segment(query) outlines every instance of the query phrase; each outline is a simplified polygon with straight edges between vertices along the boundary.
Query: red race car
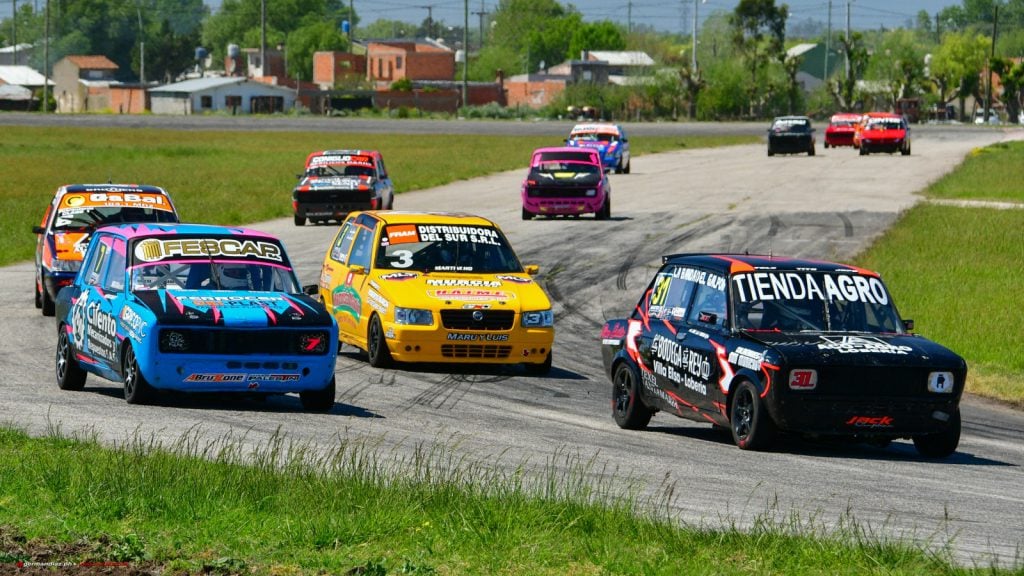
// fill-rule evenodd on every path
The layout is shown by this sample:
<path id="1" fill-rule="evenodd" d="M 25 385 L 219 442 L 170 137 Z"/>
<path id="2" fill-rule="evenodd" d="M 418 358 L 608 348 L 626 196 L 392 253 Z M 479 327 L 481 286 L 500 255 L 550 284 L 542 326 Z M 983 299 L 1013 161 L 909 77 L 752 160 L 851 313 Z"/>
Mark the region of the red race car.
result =
<path id="1" fill-rule="evenodd" d="M 824 144 L 825 148 L 844 146 L 853 146 L 853 138 L 857 124 L 861 119 L 861 115 L 854 113 L 837 113 L 831 117 L 829 126 L 826 128 Z"/>

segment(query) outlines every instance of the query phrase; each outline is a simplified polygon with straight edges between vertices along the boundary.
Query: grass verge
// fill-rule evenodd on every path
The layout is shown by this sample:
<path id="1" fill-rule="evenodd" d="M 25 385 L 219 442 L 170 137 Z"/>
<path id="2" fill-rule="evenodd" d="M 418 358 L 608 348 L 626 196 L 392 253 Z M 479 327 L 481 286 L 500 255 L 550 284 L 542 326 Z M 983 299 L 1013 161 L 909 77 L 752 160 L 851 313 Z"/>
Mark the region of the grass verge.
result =
<path id="1" fill-rule="evenodd" d="M 560 144 L 556 138 L 536 136 L 419 135 L 356 134 L 240 131 L 185 131 L 150 129 L 49 128 L 6 126 L 0 144 L 0 213 L 0 266 L 32 258 L 36 238 L 29 230 L 38 222 L 58 186 L 75 183 L 120 182 L 154 184 L 168 189 L 184 221 L 238 225 L 291 215 L 291 191 L 310 151 L 343 148 L 380 149 L 398 193 L 437 186 L 502 170 L 526 169 L 533 148 Z M 683 148 L 716 146 L 756 142 L 756 137 L 697 137 L 644 137 L 631 142 L 631 153 L 638 155 Z"/>
<path id="2" fill-rule="evenodd" d="M 1020 286 L 1024 278 L 1024 240 L 1024 209 L 968 208 L 935 205 L 924 202 L 908 210 L 870 249 L 856 259 L 857 264 L 879 271 L 897 298 L 901 314 L 915 320 L 916 331 L 951 348 L 967 358 L 970 370 L 967 391 L 1024 408 L 1024 353 L 1024 333 L 1019 328 L 1024 322 L 1024 307 L 1020 306 Z M 1024 190 L 1019 184 L 1024 175 L 1024 142 L 998 144 L 972 152 L 961 166 L 923 191 L 927 198 L 948 198 L 1020 203 L 1024 207 Z"/>
<path id="3" fill-rule="evenodd" d="M 134 573 L 293 574 L 503 574 L 507 575 L 670 574 L 1010 574 L 996 567 L 979 570 L 957 567 L 948 560 L 943 541 L 933 543 L 937 553 L 890 540 L 844 517 L 827 529 L 820 521 L 766 510 L 751 529 L 714 530 L 680 525 L 667 520 L 673 486 L 663 486 L 659 494 L 642 499 L 628 484 L 611 484 L 621 471 L 600 469 L 594 460 L 563 452 L 534 469 L 527 462 L 502 466 L 501 456 L 472 460 L 447 447 L 458 441 L 416 447 L 411 456 L 381 455 L 374 444 L 340 437 L 332 452 L 321 453 L 276 437 L 252 450 L 241 437 L 207 441 L 192 433 L 169 447 L 136 436 L 111 450 L 88 438 L 69 438 L 56 430 L 36 440 L 16 430 L 0 429 L 0 568 L 18 562 L 92 564 L 123 563 Z"/>

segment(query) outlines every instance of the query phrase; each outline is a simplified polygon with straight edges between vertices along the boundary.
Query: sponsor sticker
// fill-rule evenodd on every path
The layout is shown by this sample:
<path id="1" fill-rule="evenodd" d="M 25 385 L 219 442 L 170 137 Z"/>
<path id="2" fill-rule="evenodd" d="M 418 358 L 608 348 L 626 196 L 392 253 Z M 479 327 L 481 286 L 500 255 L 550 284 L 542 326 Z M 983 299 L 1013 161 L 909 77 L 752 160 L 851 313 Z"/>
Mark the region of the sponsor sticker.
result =
<path id="1" fill-rule="evenodd" d="M 406 225 L 388 226 L 386 230 L 388 240 L 390 244 L 415 243 L 420 241 L 415 224 Z"/>
<path id="2" fill-rule="evenodd" d="M 446 300 L 469 301 L 507 300 L 515 297 L 514 294 L 503 291 L 495 290 L 469 289 L 442 289 L 438 290 L 428 291 L 428 295 L 440 299 Z"/>
<path id="3" fill-rule="evenodd" d="M 170 239 L 150 238 L 137 243 L 134 252 L 136 259 L 143 262 L 152 262 L 170 258 L 203 257 L 207 258 L 220 256 L 238 258 L 252 258 L 282 262 L 282 252 L 280 246 L 275 243 L 258 240 L 229 238 L 185 239 L 176 238 Z"/>

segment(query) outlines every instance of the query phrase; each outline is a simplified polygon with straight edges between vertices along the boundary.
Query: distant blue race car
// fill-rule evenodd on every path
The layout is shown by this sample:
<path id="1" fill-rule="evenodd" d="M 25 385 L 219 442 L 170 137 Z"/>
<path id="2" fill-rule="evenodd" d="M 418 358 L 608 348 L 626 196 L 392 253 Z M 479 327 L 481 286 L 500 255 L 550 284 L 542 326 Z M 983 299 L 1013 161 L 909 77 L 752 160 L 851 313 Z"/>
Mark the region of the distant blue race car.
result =
<path id="1" fill-rule="evenodd" d="M 185 224 L 133 224 L 97 228 L 89 243 L 79 275 L 57 296 L 58 343 L 56 357 L 56 379 L 61 390 L 82 390 L 88 372 L 124 385 L 126 402 L 136 404 L 150 402 L 156 390 L 269 394 L 298 393 L 305 410 L 329 411 L 336 397 L 334 372 L 338 342 L 337 324 L 320 303 L 302 292 L 281 242 L 273 236 L 247 229 Z"/>
<path id="2" fill-rule="evenodd" d="M 571 147 L 596 148 L 601 156 L 602 163 L 606 172 L 613 170 L 619 174 L 628 174 L 631 170 L 631 161 L 629 147 L 629 141 L 622 127 L 618 125 L 602 122 L 576 124 L 566 141 L 566 145 Z"/>

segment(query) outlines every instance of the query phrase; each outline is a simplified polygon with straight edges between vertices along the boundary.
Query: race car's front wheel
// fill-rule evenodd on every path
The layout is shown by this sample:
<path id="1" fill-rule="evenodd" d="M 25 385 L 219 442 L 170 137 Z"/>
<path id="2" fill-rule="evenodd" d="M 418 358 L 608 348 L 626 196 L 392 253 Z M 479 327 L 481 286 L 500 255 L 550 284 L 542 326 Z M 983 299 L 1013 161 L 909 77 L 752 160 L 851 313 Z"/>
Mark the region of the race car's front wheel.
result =
<path id="1" fill-rule="evenodd" d="M 950 455 L 955 452 L 958 445 L 961 433 L 961 419 L 959 409 L 955 409 L 948 426 L 943 432 L 913 436 L 913 442 L 919 454 L 929 458 L 942 458 Z"/>
<path id="2" fill-rule="evenodd" d="M 538 376 L 547 374 L 551 370 L 552 364 L 552 357 L 553 353 L 549 351 L 544 361 L 544 362 L 538 364 L 530 363 L 524 364 L 527 373 L 529 374 Z"/>
<path id="3" fill-rule="evenodd" d="M 56 372 L 57 382 L 60 389 L 77 391 L 83 389 L 87 374 L 80 366 L 74 356 L 74 351 L 70 343 L 65 325 L 61 325 L 58 329 L 59 333 L 56 355 Z"/>
<path id="4" fill-rule="evenodd" d="M 323 390 L 309 390 L 300 392 L 300 398 L 303 408 L 308 411 L 315 412 L 328 412 L 334 407 L 336 388 L 336 380 L 334 376 L 328 384 Z"/>
<path id="5" fill-rule="evenodd" d="M 371 319 L 369 324 L 367 336 L 367 349 L 369 364 L 374 367 L 383 368 L 389 367 L 393 362 L 390 352 L 387 345 L 379 316 L 374 314 Z"/>
<path id="6" fill-rule="evenodd" d="M 626 161 L 627 162 L 623 170 L 623 173 L 628 174 L 630 174 L 631 170 L 631 159 Z"/>
<path id="7" fill-rule="evenodd" d="M 42 306 L 42 300 L 40 290 L 40 286 L 38 281 L 34 281 L 34 302 L 35 308 L 40 309 Z"/>
<path id="8" fill-rule="evenodd" d="M 742 381 L 736 389 L 730 410 L 730 420 L 733 438 L 738 447 L 745 450 L 761 450 L 769 447 L 774 438 L 776 431 L 775 424 L 765 407 L 755 386 L 749 381 Z"/>
<path id="9" fill-rule="evenodd" d="M 610 203 L 610 196 L 606 196 L 605 200 L 602 206 L 599 210 L 595 215 L 596 219 L 601 220 L 605 220 L 609 219 L 611 214 Z"/>
<path id="10" fill-rule="evenodd" d="M 534 218 L 535 214 L 526 209 L 525 205 L 522 209 L 522 220 L 530 220 Z"/>
<path id="11" fill-rule="evenodd" d="M 128 345 L 125 350 L 122 362 L 122 373 L 124 384 L 124 393 L 127 403 L 132 404 L 145 404 L 150 400 L 153 392 L 150 386 L 141 372 L 136 356 L 132 347 Z"/>
<path id="12" fill-rule="evenodd" d="M 613 417 L 619 428 L 634 430 L 641 430 L 646 428 L 652 418 L 654 411 L 647 407 L 640 396 L 639 383 L 635 370 L 624 361 L 618 365 L 614 372 L 612 382 L 612 397 Z"/>

